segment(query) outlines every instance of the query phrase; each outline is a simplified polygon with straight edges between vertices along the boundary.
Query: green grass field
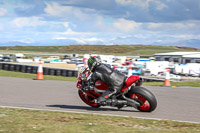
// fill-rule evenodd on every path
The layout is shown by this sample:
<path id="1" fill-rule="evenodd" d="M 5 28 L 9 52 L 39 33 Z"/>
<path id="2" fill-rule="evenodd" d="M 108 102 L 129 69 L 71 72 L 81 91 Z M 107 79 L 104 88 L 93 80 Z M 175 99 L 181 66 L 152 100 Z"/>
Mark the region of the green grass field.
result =
<path id="1" fill-rule="evenodd" d="M 34 110 L 20 109 L 0 108 L 0 133 L 142 133 L 196 133 L 200 133 L 200 124 L 180 122 L 178 122 L 167 120 L 152 120 L 140 119 L 129 117 L 124 117 L 108 116 L 88 114 L 84 114 L 70 113 L 51 111 L 40 111 Z"/>
<path id="2" fill-rule="evenodd" d="M 183 51 L 198 52 L 200 51 L 200 49 L 191 48 L 187 47 L 167 46 L 144 45 L 143 45 L 71 45 L 67 46 L 24 46 L 4 47 L 0 47 L 0 52 L 10 52 L 35 53 L 43 53 L 41 54 L 48 53 L 54 53 L 54 54 L 58 53 L 69 54 L 73 53 L 82 54 L 102 54 L 117 55 L 132 56 L 136 56 L 147 57 L 152 56 L 156 53 L 173 52 Z"/>

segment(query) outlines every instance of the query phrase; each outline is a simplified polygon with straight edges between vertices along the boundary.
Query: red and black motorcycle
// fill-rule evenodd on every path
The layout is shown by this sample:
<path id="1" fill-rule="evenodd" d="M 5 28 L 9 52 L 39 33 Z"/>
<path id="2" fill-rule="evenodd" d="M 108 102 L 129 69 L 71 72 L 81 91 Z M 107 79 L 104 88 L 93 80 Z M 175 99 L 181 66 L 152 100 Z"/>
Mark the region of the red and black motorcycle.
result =
<path id="1" fill-rule="evenodd" d="M 157 105 L 157 101 L 155 97 L 150 91 L 143 87 L 141 87 L 142 81 L 142 80 L 139 76 L 131 75 L 131 76 L 127 78 L 124 86 L 121 90 L 121 92 L 108 100 L 106 102 L 111 102 L 108 105 L 120 108 L 125 107 L 133 107 L 143 112 L 149 112 L 154 111 Z M 90 69 L 86 68 L 79 73 L 77 83 L 78 92 L 80 97 L 83 101 L 84 102 L 89 105 L 97 108 L 101 106 L 97 103 L 97 98 L 104 92 L 110 87 L 103 82 L 99 80 L 95 82 L 95 87 L 89 87 L 90 83 L 88 79 L 91 77 L 92 73 L 91 74 L 89 70 Z M 111 103 L 115 103 L 114 105 Z"/>

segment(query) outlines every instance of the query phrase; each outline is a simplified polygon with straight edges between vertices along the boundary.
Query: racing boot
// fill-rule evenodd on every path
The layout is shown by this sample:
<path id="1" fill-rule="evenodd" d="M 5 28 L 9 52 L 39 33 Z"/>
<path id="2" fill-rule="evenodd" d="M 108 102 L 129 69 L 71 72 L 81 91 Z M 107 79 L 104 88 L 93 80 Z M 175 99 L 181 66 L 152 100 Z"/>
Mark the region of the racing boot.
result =
<path id="1" fill-rule="evenodd" d="M 97 103 L 100 105 L 104 106 L 108 104 L 110 103 L 110 99 L 109 98 L 114 94 L 118 91 L 116 91 L 110 92 L 112 91 L 108 90 L 103 93 L 102 94 L 97 100 Z M 109 99 L 108 103 L 106 101 Z"/>

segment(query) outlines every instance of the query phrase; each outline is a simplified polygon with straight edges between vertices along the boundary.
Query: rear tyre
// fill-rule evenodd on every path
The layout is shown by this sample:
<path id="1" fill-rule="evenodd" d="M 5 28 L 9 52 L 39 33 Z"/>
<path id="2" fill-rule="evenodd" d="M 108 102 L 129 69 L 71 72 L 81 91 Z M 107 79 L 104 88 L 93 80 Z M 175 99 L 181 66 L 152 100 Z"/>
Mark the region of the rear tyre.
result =
<path id="1" fill-rule="evenodd" d="M 127 97 L 128 97 L 140 103 L 140 105 L 137 109 L 140 111 L 145 112 L 151 112 L 155 110 L 157 106 L 157 102 L 156 98 L 150 91 L 145 88 L 138 86 L 134 86 L 136 87 L 132 87 L 130 91 L 128 92 Z"/>
<path id="2" fill-rule="evenodd" d="M 81 90 L 78 91 L 80 97 L 82 100 L 84 102 L 88 105 L 92 107 L 98 108 L 99 106 L 100 108 L 100 105 L 96 103 L 94 98 L 89 96 Z"/>

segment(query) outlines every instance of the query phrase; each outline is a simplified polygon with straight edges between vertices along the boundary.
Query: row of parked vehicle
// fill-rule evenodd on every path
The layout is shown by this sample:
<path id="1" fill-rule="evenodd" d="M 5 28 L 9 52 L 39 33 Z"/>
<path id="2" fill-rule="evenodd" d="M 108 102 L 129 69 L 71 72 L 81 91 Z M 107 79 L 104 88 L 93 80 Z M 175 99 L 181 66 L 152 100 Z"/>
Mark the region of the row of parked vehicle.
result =
<path id="1" fill-rule="evenodd" d="M 181 79 L 181 76 L 186 75 L 196 76 L 200 77 L 200 64 L 189 63 L 187 64 L 174 64 L 173 62 L 163 61 L 144 60 L 138 60 L 140 59 L 135 60 L 130 58 L 128 61 L 126 57 L 103 55 L 92 55 L 95 56 L 99 56 L 101 59 L 102 63 L 108 64 L 112 67 L 125 74 L 128 74 L 129 68 L 130 65 L 131 67 L 132 75 L 153 76 L 161 78 L 165 78 L 166 74 L 165 76 L 166 68 L 168 67 L 171 69 L 170 78 L 179 79 Z M 61 63 L 76 64 L 78 70 L 84 67 L 84 59 L 88 59 L 91 55 L 87 54 L 80 58 L 81 57 L 76 54 L 68 55 L 64 55 L 66 56 L 60 58 L 60 56 L 50 56 L 46 58 L 43 58 L 39 56 L 36 56 L 31 59 L 24 59 L 24 55 L 19 53 L 11 56 L 10 55 L 4 56 L 0 54 L 0 61 L 7 62 L 12 62 L 10 61 L 19 62 L 39 62 L 40 60 L 44 62 L 45 63 Z"/>
<path id="2" fill-rule="evenodd" d="M 70 63 L 77 64 L 75 65 L 83 64 L 83 62 L 81 58 L 71 57 L 70 57 L 66 55 L 65 55 L 63 59 L 60 58 L 60 56 L 50 56 L 46 58 L 44 58 L 40 56 L 36 56 L 31 59 L 32 58 L 26 59 L 28 58 L 23 58 L 25 57 L 24 55 L 20 53 L 20 54 L 9 55 L 3 56 L 4 55 L 0 54 L 0 62 L 24 62 L 22 63 L 28 62 L 26 63 L 33 62 L 37 62 L 35 63 L 42 61 L 44 63 Z"/>
<path id="3" fill-rule="evenodd" d="M 11 62 L 12 61 L 10 56 L 6 56 L 0 55 L 0 62 Z"/>

